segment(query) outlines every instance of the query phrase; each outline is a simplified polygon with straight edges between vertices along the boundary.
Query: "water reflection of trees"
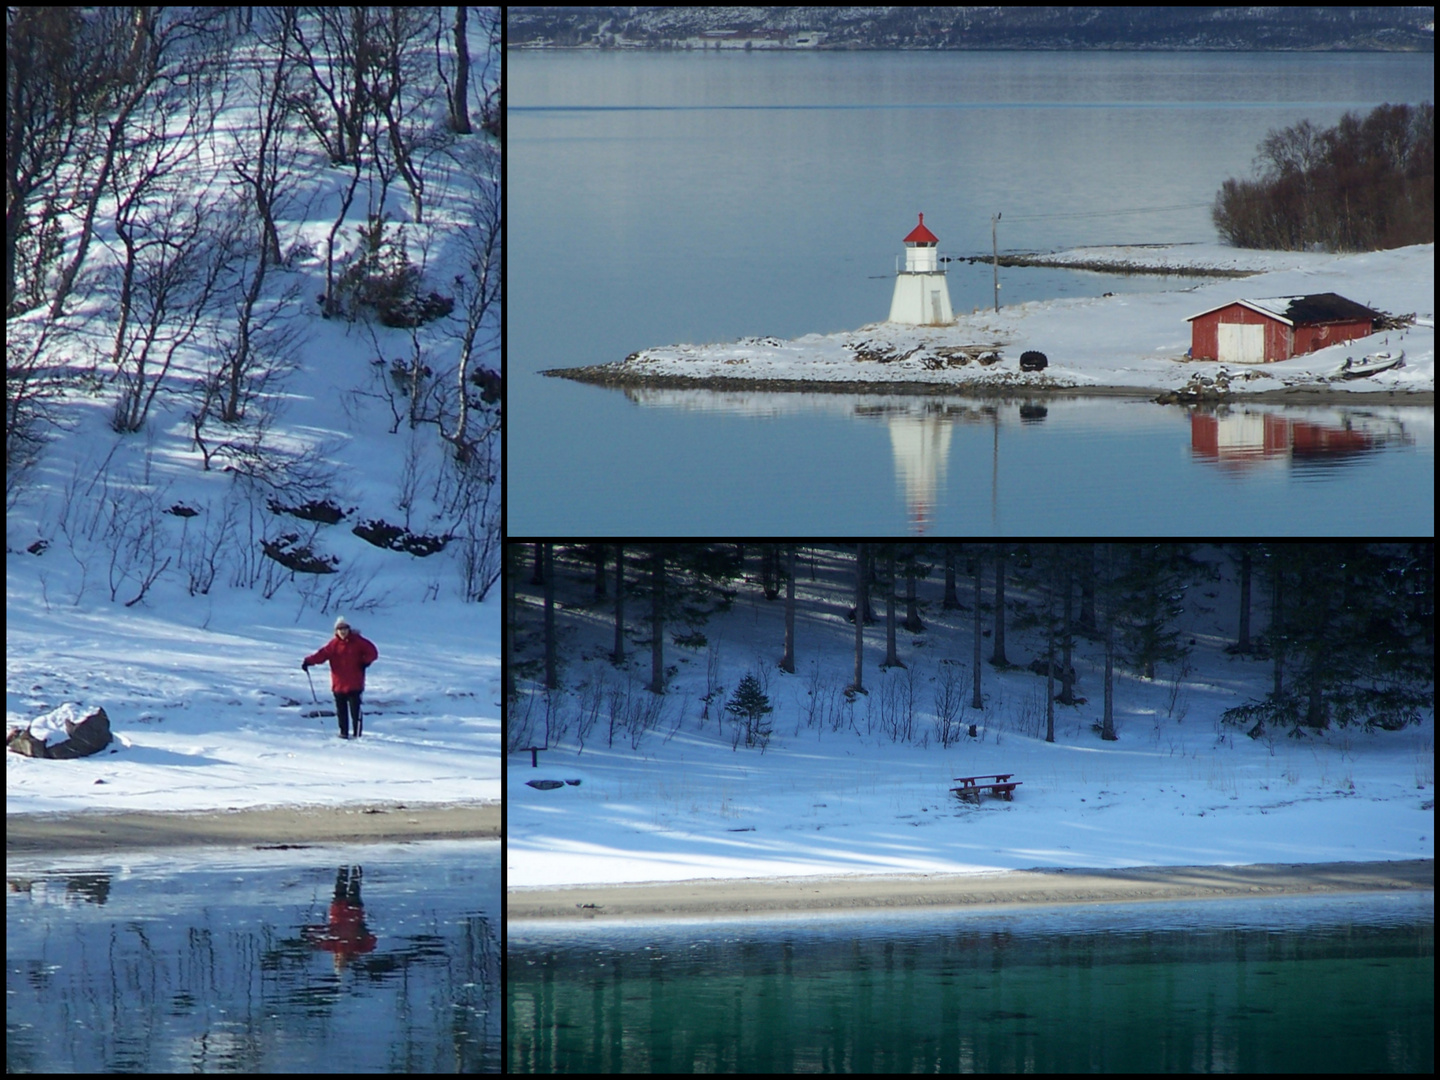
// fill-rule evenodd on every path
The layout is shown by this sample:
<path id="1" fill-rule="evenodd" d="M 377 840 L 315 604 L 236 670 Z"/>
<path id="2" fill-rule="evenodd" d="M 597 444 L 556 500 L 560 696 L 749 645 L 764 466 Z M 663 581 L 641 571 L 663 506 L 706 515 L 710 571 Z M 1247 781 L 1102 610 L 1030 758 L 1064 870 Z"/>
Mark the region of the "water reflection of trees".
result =
<path id="1" fill-rule="evenodd" d="M 11 1068 L 48 1070 L 58 1061 L 77 1071 L 274 1071 L 295 1060 L 294 1048 L 331 1047 L 336 1060 L 361 1058 L 378 1070 L 465 1072 L 500 1070 L 498 921 L 481 911 L 445 908 L 443 900 L 427 900 L 421 885 L 397 898 L 393 886 L 366 900 L 378 946 L 337 969 L 301 929 L 315 914 L 295 907 L 279 890 L 270 908 L 251 901 L 255 878 L 234 879 L 246 898 L 227 897 L 221 886 L 195 893 L 193 907 L 176 912 L 171 898 L 162 901 L 163 916 L 134 916 L 133 892 L 124 916 L 107 920 L 67 918 L 73 908 L 105 908 L 111 899 L 112 874 L 10 876 L 10 894 L 31 893 L 33 915 L 54 923 L 39 957 L 20 959 L 12 952 L 11 979 L 24 978 L 31 1002 L 21 1023 L 11 994 L 9 1053 Z M 350 1010 L 383 1019 L 358 1035 Z"/>
<path id="2" fill-rule="evenodd" d="M 1267 927 L 1124 931 L 1123 921 L 1113 930 L 1097 933 L 1024 934 L 995 925 L 899 935 L 885 930 L 827 935 L 727 928 L 724 941 L 704 932 L 621 942 L 588 938 L 569 947 L 512 947 L 510 956 L 508 1057 L 510 1070 L 951 1072 L 1074 1071 L 1080 1068 L 1246 1071 L 1282 1067 L 1296 1047 L 1286 1040 L 1334 1012 L 1335 977 L 1386 1000 L 1428 993 L 1430 969 L 1415 959 L 1433 957 L 1433 923 L 1418 927 L 1344 925 L 1283 934 Z M 1372 1060 L 1420 1060 L 1430 1027 L 1411 1004 L 1379 1019 L 1369 1018 Z M 1247 1022 L 1263 1015 L 1263 1029 Z"/>

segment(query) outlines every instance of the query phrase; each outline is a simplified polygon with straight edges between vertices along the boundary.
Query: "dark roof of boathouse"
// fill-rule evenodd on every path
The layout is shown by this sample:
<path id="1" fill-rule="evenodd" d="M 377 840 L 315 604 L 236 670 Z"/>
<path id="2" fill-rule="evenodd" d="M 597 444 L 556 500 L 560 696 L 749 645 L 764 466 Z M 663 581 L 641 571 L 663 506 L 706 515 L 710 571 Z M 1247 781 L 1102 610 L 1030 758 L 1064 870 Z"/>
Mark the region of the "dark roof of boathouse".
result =
<path id="1" fill-rule="evenodd" d="M 1257 299 L 1240 299 L 1217 305 L 1188 318 L 1190 321 L 1236 303 L 1294 326 L 1336 322 L 1379 321 L 1382 317 L 1381 313 L 1334 293 L 1322 293 L 1298 296 Z"/>

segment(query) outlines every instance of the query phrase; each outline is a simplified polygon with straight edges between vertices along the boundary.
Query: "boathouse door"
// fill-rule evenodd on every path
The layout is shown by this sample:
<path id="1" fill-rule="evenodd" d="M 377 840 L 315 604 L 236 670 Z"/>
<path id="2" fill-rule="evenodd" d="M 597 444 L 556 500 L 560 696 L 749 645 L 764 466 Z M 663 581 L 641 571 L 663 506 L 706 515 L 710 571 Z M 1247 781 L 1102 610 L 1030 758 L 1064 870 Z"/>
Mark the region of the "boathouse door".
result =
<path id="1" fill-rule="evenodd" d="M 1222 362 L 1239 363 L 1263 363 L 1265 359 L 1264 352 L 1264 337 L 1265 327 L 1261 325 L 1229 324 L 1222 323 L 1218 325 L 1218 360 Z"/>

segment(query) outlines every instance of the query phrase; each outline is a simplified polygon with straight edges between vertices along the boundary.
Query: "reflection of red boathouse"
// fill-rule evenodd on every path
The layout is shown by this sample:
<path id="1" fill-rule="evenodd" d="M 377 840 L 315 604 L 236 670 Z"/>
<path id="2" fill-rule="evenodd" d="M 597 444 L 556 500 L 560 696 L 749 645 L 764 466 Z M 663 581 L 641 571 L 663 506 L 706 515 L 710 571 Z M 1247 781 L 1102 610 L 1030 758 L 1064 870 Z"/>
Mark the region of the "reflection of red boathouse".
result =
<path id="1" fill-rule="evenodd" d="M 1372 449 L 1377 445 L 1377 438 L 1363 431 L 1286 418 L 1272 413 L 1241 413 L 1223 416 L 1193 412 L 1191 416 L 1192 454 L 1201 459 L 1236 468 L 1243 468 L 1268 460 L 1284 460 L 1295 458 L 1312 461 L 1337 460 Z"/>

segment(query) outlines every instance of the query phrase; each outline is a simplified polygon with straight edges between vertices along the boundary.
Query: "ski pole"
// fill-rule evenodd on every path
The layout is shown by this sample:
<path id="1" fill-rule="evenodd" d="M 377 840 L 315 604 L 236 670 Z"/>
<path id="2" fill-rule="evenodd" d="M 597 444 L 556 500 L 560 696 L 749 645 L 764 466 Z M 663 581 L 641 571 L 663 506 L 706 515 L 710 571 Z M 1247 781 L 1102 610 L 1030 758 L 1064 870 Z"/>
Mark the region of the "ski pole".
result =
<path id="1" fill-rule="evenodd" d="M 307 666 L 305 669 L 312 693 L 312 701 L 318 705 L 318 698 L 316 695 L 313 685 L 313 678 L 310 674 L 309 668 Z"/>

